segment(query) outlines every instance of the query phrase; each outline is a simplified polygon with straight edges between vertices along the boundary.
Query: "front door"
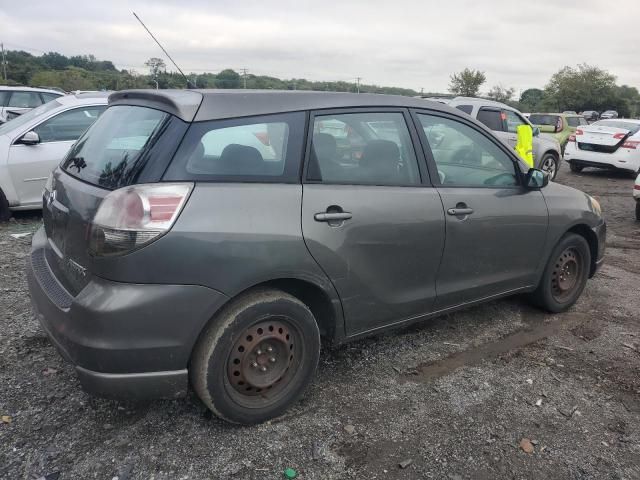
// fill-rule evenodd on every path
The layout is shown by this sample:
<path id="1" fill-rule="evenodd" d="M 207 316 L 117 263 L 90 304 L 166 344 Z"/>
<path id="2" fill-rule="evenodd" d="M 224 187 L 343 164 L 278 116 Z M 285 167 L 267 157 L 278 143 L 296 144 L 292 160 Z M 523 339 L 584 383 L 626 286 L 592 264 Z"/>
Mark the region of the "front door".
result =
<path id="1" fill-rule="evenodd" d="M 436 190 L 424 182 L 427 171 L 419 166 L 404 111 L 359 110 L 348 113 L 330 113 L 312 116 L 312 135 L 303 190 L 302 224 L 305 241 L 309 251 L 330 278 L 341 298 L 345 317 L 347 334 L 356 334 L 419 316 L 432 310 L 435 299 L 435 280 L 444 245 L 444 215 L 441 200 Z"/>
<path id="2" fill-rule="evenodd" d="M 21 206 L 30 206 L 40 204 L 42 200 L 42 192 L 47 178 L 52 170 L 59 164 L 75 141 L 96 119 L 105 110 L 106 106 L 88 106 L 62 112 L 48 119 L 31 129 L 39 135 L 40 143 L 33 145 L 24 145 L 19 143 L 19 138 L 14 140 L 9 150 L 8 167 Z"/>
<path id="3" fill-rule="evenodd" d="M 505 148 L 476 127 L 457 118 L 417 112 L 416 119 L 423 132 L 422 136 L 430 165 L 438 174 L 438 188 L 446 214 L 446 244 L 437 280 L 437 309 L 444 309 L 506 293 L 534 285 L 537 270 L 546 238 L 548 215 L 546 204 L 540 191 L 527 189 L 521 185 L 521 175 L 517 172 L 516 157 L 509 154 Z"/>

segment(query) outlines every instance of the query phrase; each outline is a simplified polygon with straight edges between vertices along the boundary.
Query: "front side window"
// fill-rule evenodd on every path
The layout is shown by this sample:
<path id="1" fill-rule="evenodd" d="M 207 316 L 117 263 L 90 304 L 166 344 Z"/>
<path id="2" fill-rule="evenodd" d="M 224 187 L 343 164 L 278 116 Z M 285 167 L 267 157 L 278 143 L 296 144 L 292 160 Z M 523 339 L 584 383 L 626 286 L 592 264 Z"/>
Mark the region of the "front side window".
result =
<path id="1" fill-rule="evenodd" d="M 190 128 L 171 164 L 164 178 L 172 180 L 288 182 L 298 178 L 305 123 L 304 113 L 296 113 L 194 123 Z"/>
<path id="2" fill-rule="evenodd" d="M 150 108 L 135 106 L 117 106 L 109 107 L 79 139 L 70 150 L 62 164 L 62 168 L 70 174 L 86 182 L 108 188 L 119 188 L 135 172 L 144 154 L 157 139 L 170 114 Z"/>
<path id="3" fill-rule="evenodd" d="M 440 184 L 444 186 L 459 186 L 482 187 L 496 186 L 509 187 L 518 185 L 518 178 L 516 174 L 515 163 L 502 149 L 477 130 L 459 121 L 447 118 L 419 113 L 418 117 L 431 150 L 438 172 Z"/>
<path id="4" fill-rule="evenodd" d="M 507 131 L 511 133 L 517 133 L 517 128 L 521 125 L 525 125 L 528 123 L 524 119 L 514 112 L 509 110 L 505 110 L 506 121 L 507 127 Z"/>
<path id="5" fill-rule="evenodd" d="M 74 141 L 78 139 L 93 123 L 105 110 L 107 106 L 92 106 L 90 107 L 78 108 L 63 112 L 45 121 L 33 129 L 39 135 L 41 143 L 61 141 Z"/>
<path id="6" fill-rule="evenodd" d="M 477 120 L 484 124 L 490 129 L 494 131 L 504 131 L 504 114 L 500 110 L 492 109 L 481 108 L 478 113 Z"/>
<path id="7" fill-rule="evenodd" d="M 37 93 L 30 92 L 14 91 L 11 96 L 9 100 L 8 107 L 21 108 L 34 108 L 42 104 L 42 101 Z"/>
<path id="8" fill-rule="evenodd" d="M 314 118 L 312 133 L 312 143 L 307 176 L 308 180 L 329 183 L 381 185 L 415 185 L 420 183 L 419 169 L 409 133 L 404 117 L 401 113 L 391 113 L 372 112 L 329 115 L 319 115 Z"/>

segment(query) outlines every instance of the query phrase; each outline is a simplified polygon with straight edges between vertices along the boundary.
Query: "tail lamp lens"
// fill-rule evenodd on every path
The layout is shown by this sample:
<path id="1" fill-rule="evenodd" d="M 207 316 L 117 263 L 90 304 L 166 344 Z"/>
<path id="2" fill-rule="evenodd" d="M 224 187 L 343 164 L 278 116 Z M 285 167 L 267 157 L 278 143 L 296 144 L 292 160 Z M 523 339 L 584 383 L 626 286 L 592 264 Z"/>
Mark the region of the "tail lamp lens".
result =
<path id="1" fill-rule="evenodd" d="M 122 188 L 109 193 L 102 202 L 95 215 L 91 228 L 89 245 L 90 253 L 96 256 L 109 256 L 126 254 L 150 243 L 170 230 L 187 200 L 194 184 L 186 183 L 162 184 L 145 184 Z"/>

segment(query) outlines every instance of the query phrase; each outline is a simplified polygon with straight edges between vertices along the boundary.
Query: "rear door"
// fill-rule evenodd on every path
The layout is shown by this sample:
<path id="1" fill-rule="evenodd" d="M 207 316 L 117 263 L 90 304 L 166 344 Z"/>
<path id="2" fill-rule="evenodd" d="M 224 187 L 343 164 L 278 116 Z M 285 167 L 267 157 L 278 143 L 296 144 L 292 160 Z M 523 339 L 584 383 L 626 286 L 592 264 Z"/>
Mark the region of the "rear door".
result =
<path id="1" fill-rule="evenodd" d="M 432 310 L 435 298 L 435 278 L 444 245 L 444 215 L 441 201 L 436 190 L 429 185 L 426 169 L 420 165 L 414 146 L 415 132 L 409 125 L 406 110 L 362 109 L 317 112 L 311 116 L 303 191 L 302 226 L 306 244 L 312 255 L 332 281 L 342 300 L 348 335 L 360 333 L 419 316 Z"/>
<path id="2" fill-rule="evenodd" d="M 106 106 L 86 106 L 59 113 L 32 128 L 40 136 L 40 143 L 35 145 L 24 145 L 19 143 L 19 139 L 15 140 L 9 149 L 8 166 L 21 205 L 32 205 L 42 203 L 42 192 L 46 179 L 51 172 L 61 161 L 71 146 L 80 136 L 98 117 L 105 110 Z"/>
<path id="3" fill-rule="evenodd" d="M 534 285 L 537 269 L 540 263 L 546 236 L 548 213 L 542 193 L 522 187 L 516 158 L 504 146 L 469 122 L 444 114 L 415 111 L 415 117 L 425 149 L 432 179 L 436 180 L 446 214 L 446 244 L 437 280 L 437 296 L 436 309 L 445 309 L 496 296 Z"/>

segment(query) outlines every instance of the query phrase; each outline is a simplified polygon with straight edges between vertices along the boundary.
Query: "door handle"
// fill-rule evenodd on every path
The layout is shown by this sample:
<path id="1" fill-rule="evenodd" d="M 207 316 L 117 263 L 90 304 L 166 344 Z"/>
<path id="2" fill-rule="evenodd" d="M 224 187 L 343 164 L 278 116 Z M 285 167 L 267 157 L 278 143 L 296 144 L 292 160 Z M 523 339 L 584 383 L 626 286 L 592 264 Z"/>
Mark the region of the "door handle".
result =
<path id="1" fill-rule="evenodd" d="M 473 214 L 474 210 L 471 208 L 466 207 L 464 208 L 451 208 L 447 210 L 447 214 L 454 216 L 464 216 Z"/>
<path id="2" fill-rule="evenodd" d="M 348 212 L 324 212 L 320 213 L 316 213 L 314 216 L 314 219 L 319 222 L 338 222 L 350 219 L 352 218 L 352 213 Z"/>

